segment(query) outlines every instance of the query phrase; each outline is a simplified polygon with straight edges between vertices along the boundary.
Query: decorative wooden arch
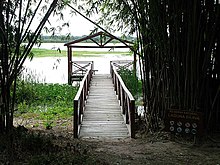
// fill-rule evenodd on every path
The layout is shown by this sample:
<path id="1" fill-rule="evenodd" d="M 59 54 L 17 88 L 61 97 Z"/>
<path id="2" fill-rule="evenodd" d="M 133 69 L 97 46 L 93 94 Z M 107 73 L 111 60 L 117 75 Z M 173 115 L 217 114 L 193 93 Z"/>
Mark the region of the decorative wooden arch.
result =
<path id="1" fill-rule="evenodd" d="M 132 50 L 134 49 L 132 47 L 134 43 L 130 41 L 120 39 L 112 35 L 103 32 L 99 32 L 82 38 L 77 40 L 72 41 L 64 44 L 64 46 L 67 46 L 68 64 L 68 84 L 71 85 L 72 83 L 72 48 L 108 48 L 112 49 L 117 48 L 130 48 L 134 53 L 134 68 L 136 73 L 136 52 Z M 96 44 L 94 45 L 89 46 L 83 45 L 75 45 L 78 43 L 85 41 L 90 41 L 88 40 L 93 41 L 91 42 Z M 115 41 L 114 40 L 124 44 L 122 45 L 108 45 L 111 41 Z"/>

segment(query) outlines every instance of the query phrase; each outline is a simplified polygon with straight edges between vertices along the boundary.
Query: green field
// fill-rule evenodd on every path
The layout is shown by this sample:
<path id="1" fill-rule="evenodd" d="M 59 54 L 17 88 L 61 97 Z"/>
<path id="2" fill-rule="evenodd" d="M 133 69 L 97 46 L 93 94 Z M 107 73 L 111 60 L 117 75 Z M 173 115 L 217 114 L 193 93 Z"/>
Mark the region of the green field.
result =
<path id="1" fill-rule="evenodd" d="M 42 49 L 38 48 L 34 48 L 33 47 L 32 52 L 34 55 L 34 57 L 66 57 L 67 55 L 67 51 L 63 50 L 62 51 L 54 50 Z M 81 57 L 80 56 L 86 57 L 90 57 L 99 56 L 105 54 L 119 54 L 123 55 L 128 56 L 132 54 L 131 52 L 112 52 L 114 51 L 104 52 L 88 51 L 74 51 L 73 54 L 73 56 Z"/>

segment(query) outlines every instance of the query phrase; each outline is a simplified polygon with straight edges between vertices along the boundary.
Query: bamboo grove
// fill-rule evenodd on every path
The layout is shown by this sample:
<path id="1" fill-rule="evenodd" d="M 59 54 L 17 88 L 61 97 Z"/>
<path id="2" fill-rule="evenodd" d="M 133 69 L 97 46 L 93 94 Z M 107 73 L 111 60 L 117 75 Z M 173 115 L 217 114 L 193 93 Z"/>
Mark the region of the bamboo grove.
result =
<path id="1" fill-rule="evenodd" d="M 108 21 L 110 27 L 114 26 L 118 29 L 127 29 L 131 34 L 136 33 L 137 39 L 137 44 L 139 55 L 143 84 L 143 99 L 145 110 L 146 131 L 150 131 L 158 130 L 160 122 L 163 121 L 167 109 L 174 108 L 180 110 L 194 111 L 203 113 L 205 126 L 206 131 L 219 131 L 220 121 L 220 2 L 216 0 L 131 0 L 127 1 L 123 0 L 115 0 L 97 1 L 91 0 L 87 3 L 93 4 L 92 10 L 100 4 L 103 18 Z M 103 19 L 99 21 L 102 23 Z"/>
<path id="2" fill-rule="evenodd" d="M 33 46 L 36 42 L 41 32 L 51 13 L 57 14 L 56 6 L 62 8 L 62 5 L 57 5 L 58 0 L 54 0 L 49 3 L 47 3 L 42 0 L 37 2 L 32 0 L 19 0 L 13 1 L 7 0 L 2 0 L 0 3 L 0 91 L 0 135 L 6 133 L 12 136 L 13 120 L 13 115 L 16 108 L 15 102 L 16 88 L 16 81 L 19 74 L 23 68 L 23 64 L 28 57 L 33 57 L 33 54 L 31 54 L 31 50 Z M 36 17 L 39 17 L 39 13 L 43 13 L 42 12 L 46 14 L 40 17 L 42 19 L 37 21 L 37 25 L 33 25 L 36 20 Z M 23 45 L 24 42 L 27 42 L 27 44 Z"/>
<path id="3" fill-rule="evenodd" d="M 220 83 L 220 28 L 220 5 L 213 1 L 202 1 L 197 0 L 193 1 L 149 1 L 149 18 L 147 21 L 149 26 L 147 34 L 141 35 L 146 42 L 143 51 L 144 51 L 143 64 L 145 76 L 145 91 L 147 104 L 150 114 L 148 120 L 153 128 L 158 128 L 158 118 L 163 118 L 166 109 L 171 108 L 176 108 L 180 110 L 197 111 L 202 112 L 205 118 L 206 128 L 208 129 L 219 126 L 220 122 L 220 103 L 219 97 Z"/>

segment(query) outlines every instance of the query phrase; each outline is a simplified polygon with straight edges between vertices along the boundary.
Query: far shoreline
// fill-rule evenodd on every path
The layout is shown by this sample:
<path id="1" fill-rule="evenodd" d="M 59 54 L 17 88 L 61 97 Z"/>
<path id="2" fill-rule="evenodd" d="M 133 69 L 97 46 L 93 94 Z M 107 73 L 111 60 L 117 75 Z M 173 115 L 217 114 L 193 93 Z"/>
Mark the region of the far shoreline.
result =
<path id="1" fill-rule="evenodd" d="M 44 57 L 66 57 L 67 55 L 67 50 L 66 45 L 65 47 L 63 43 L 42 43 L 38 46 L 39 45 L 35 45 L 32 49 L 32 53 L 33 53 L 35 58 Z M 130 52 L 128 48 L 123 49 L 117 48 L 119 49 L 98 48 L 73 48 L 73 56 L 80 57 L 96 57 L 104 55 L 117 55 L 130 56 L 132 55 L 131 50 Z M 82 45 L 84 45 L 84 43 L 79 44 Z M 91 44 L 90 42 L 89 44 Z"/>

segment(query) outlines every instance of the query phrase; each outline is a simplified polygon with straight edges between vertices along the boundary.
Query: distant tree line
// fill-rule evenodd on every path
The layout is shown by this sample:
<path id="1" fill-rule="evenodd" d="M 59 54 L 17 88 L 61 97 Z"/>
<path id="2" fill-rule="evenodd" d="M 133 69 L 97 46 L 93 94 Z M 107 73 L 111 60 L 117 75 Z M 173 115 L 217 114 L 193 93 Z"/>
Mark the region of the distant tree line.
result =
<path id="1" fill-rule="evenodd" d="M 50 36 L 43 35 L 39 37 L 39 41 L 43 43 L 57 43 L 57 42 L 61 43 L 65 43 L 71 41 L 80 39 L 86 37 L 87 35 L 78 36 L 66 35 L 56 35 Z M 126 38 L 126 40 L 132 41 L 136 40 L 136 38 L 131 36 L 127 36 L 123 38 Z M 99 42 L 99 37 L 96 37 L 92 39 L 96 40 L 95 41 Z M 88 43 L 93 41 L 87 40 L 81 42 L 84 43 Z M 120 42 L 116 40 L 114 40 L 110 42 L 114 43 L 118 43 Z"/>

